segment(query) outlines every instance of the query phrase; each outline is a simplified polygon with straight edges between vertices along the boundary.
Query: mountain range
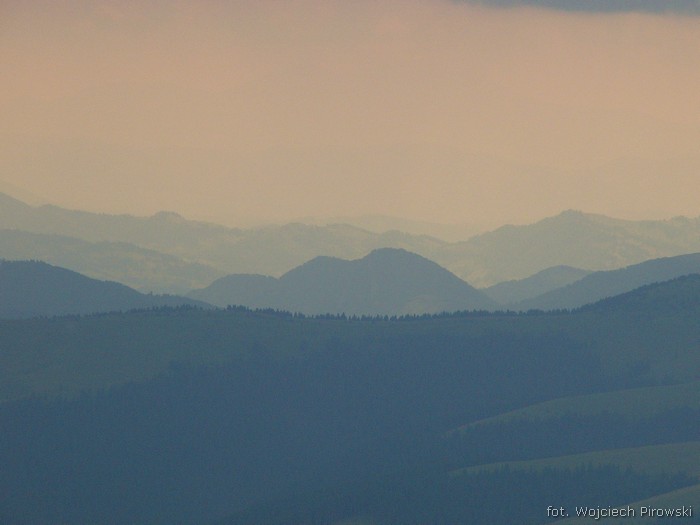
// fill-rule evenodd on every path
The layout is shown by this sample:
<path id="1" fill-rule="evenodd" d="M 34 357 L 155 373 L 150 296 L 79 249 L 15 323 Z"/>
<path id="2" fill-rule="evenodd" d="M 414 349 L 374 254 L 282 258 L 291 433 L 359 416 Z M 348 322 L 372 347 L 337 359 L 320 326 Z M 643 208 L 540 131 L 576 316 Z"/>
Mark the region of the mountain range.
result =
<path id="1" fill-rule="evenodd" d="M 117 282 L 96 280 L 66 269 L 35 261 L 0 261 L 0 317 L 24 317 L 90 313 L 169 305 L 217 306 L 226 307 L 231 305 L 302 313 L 308 315 L 339 314 L 364 316 L 381 315 L 393 316 L 435 314 L 441 312 L 515 310 L 556 310 L 576 308 L 647 285 L 691 274 L 700 274 L 700 253 L 657 259 L 613 271 L 589 273 L 571 268 L 554 267 L 523 281 L 511 281 L 495 286 L 501 303 L 488 296 L 492 289 L 478 290 L 433 262 L 404 250 L 386 248 L 373 251 L 362 259 L 349 260 L 327 257 L 318 257 L 288 272 L 279 278 L 249 274 L 233 274 L 216 280 L 207 287 L 190 291 L 186 296 L 143 294 Z M 572 283 L 519 302 L 507 301 L 509 297 L 517 297 L 554 286 L 557 281 L 570 279 L 583 273 L 584 277 Z"/>
<path id="2" fill-rule="evenodd" d="M 37 258 L 74 269 L 93 277 L 116 279 L 141 290 L 177 291 L 207 286 L 213 279 L 226 275 L 244 273 L 279 276 L 319 255 L 357 260 L 377 248 L 402 248 L 432 260 L 475 287 L 485 288 L 504 281 L 526 278 L 553 266 L 569 266 L 591 271 L 616 269 L 655 258 L 700 252 L 700 219 L 680 217 L 656 221 L 630 221 L 573 211 L 567 211 L 529 225 L 505 226 L 460 242 L 448 242 L 432 237 L 392 231 L 377 233 L 342 224 L 319 226 L 300 224 L 241 229 L 188 220 L 172 212 L 161 212 L 149 217 L 101 214 L 63 209 L 55 206 L 30 206 L 3 194 L 0 198 L 0 230 L 14 230 L 47 236 L 46 240 L 54 236 L 98 244 L 112 243 L 110 249 L 123 249 L 128 252 L 149 249 L 146 267 L 153 265 L 153 272 L 137 272 L 135 279 L 116 269 L 106 276 L 107 269 L 115 267 L 82 258 L 82 267 L 78 268 L 59 257 L 49 243 L 29 253 L 7 255 L 4 241 L 0 237 L 0 253 L 11 258 Z M 167 264 L 158 263 L 159 258 L 171 258 Z"/>
<path id="3" fill-rule="evenodd" d="M 208 266 L 198 263 L 187 262 L 178 257 L 128 243 L 103 241 L 95 242 L 62 235 L 33 233 L 14 229 L 0 229 L 0 255 L 6 259 L 17 260 L 39 260 L 58 266 L 67 268 L 97 279 L 121 282 L 141 291 L 161 293 L 181 293 L 198 286 L 202 286 L 221 276 L 222 272 Z"/>
<path id="4" fill-rule="evenodd" d="M 444 247 L 440 255 L 433 259 L 474 286 L 485 287 L 507 280 L 526 278 L 546 268 L 563 265 L 595 271 L 615 269 L 656 258 L 700 252 L 700 218 L 679 217 L 661 221 L 629 221 L 575 211 L 566 211 L 556 216 L 547 218 L 530 225 L 516 226 L 504 226 L 493 231 L 478 235 L 464 242 L 456 243 Z"/>
<path id="5" fill-rule="evenodd" d="M 435 263 L 415 254 L 395 249 L 379 249 L 361 259 L 350 261 L 327 257 L 318 257 L 288 272 L 278 279 L 269 276 L 236 274 L 220 278 L 207 287 L 189 292 L 190 297 L 221 306 L 240 305 L 252 308 L 270 308 L 310 314 L 332 314 L 384 315 L 422 314 L 466 310 L 514 310 L 518 311 L 572 309 L 633 290 L 642 286 L 700 272 L 700 253 L 655 259 L 616 270 L 593 272 L 562 266 L 550 268 L 523 280 L 510 281 L 481 290 L 477 290 Z"/>

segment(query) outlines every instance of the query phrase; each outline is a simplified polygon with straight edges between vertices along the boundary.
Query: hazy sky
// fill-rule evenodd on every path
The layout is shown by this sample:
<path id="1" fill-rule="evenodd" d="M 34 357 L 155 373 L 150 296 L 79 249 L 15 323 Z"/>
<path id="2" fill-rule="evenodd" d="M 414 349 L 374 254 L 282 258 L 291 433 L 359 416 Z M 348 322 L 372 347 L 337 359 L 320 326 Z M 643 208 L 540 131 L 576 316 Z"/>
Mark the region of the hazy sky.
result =
<path id="1" fill-rule="evenodd" d="M 696 1 L 418 0 L 62 1 L 0 0 L 0 189 L 15 187 L 62 206 L 111 212 L 149 214 L 165 208 L 192 217 L 273 219 L 378 213 L 439 222 L 524 223 L 571 208 L 629 218 L 700 214 L 700 9 Z"/>

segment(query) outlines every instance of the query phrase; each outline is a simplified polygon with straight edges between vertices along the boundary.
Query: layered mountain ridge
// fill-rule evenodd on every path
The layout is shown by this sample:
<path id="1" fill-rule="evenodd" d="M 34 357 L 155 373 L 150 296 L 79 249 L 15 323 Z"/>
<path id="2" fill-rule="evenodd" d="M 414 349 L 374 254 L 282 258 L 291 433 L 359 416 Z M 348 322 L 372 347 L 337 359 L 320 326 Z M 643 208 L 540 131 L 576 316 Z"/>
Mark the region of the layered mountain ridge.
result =
<path id="1" fill-rule="evenodd" d="M 144 294 L 117 282 L 96 280 L 72 271 L 37 261 L 12 261 L 0 260 L 0 318 L 26 318 L 31 317 L 88 314 L 165 306 L 194 306 L 211 308 L 209 304 L 189 298 L 170 295 L 160 295 Z"/>
<path id="2" fill-rule="evenodd" d="M 654 258 L 700 252 L 700 219 L 683 217 L 657 221 L 630 221 L 574 211 L 567 211 L 529 225 L 507 226 L 458 242 L 448 242 L 432 237 L 392 231 L 377 233 L 342 224 L 322 226 L 298 224 L 241 229 L 188 220 L 170 212 L 162 212 L 150 217 L 100 214 L 62 209 L 56 206 L 30 206 L 4 194 L 0 200 L 0 227 L 6 238 L 9 232 L 47 236 L 47 247 L 54 235 L 97 244 L 120 244 L 127 251 L 149 250 L 148 264 L 155 271 L 130 277 L 111 265 L 97 264 L 86 258 L 81 268 L 72 267 L 51 248 L 30 243 L 21 250 L 0 236 L 0 252 L 5 258 L 22 259 L 33 258 L 68 267 L 93 277 L 118 280 L 141 290 L 178 291 L 207 286 L 215 278 L 238 273 L 278 276 L 318 256 L 358 259 L 379 248 L 399 248 L 416 253 L 436 262 L 473 286 L 484 288 L 504 281 L 527 278 L 550 267 L 567 266 L 592 271 L 615 269 Z M 172 264 L 162 264 L 163 257 L 172 257 Z"/>

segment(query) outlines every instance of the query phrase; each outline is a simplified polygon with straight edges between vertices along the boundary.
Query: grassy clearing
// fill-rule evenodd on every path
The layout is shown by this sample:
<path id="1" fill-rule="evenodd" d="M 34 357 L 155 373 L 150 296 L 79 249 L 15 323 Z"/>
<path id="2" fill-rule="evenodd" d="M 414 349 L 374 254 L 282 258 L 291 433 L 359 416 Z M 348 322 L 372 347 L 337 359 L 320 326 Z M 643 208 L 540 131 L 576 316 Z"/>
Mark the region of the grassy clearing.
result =
<path id="1" fill-rule="evenodd" d="M 483 425 L 508 423 L 520 419 L 540 421 L 569 415 L 592 416 L 607 413 L 623 416 L 633 419 L 640 419 L 652 416 L 674 408 L 690 407 L 695 408 L 700 407 L 700 381 L 666 386 L 648 387 L 555 399 L 474 422 L 456 429 L 457 432 Z"/>
<path id="2" fill-rule="evenodd" d="M 573 455 L 538 459 L 534 460 L 501 462 L 465 468 L 453 471 L 451 475 L 471 474 L 486 471 L 494 471 L 504 467 L 516 470 L 520 469 L 529 470 L 559 469 L 568 470 L 580 467 L 597 467 L 609 465 L 617 466 L 624 469 L 629 468 L 640 473 L 649 474 L 678 473 L 700 477 L 700 440 L 691 442 L 599 451 Z"/>

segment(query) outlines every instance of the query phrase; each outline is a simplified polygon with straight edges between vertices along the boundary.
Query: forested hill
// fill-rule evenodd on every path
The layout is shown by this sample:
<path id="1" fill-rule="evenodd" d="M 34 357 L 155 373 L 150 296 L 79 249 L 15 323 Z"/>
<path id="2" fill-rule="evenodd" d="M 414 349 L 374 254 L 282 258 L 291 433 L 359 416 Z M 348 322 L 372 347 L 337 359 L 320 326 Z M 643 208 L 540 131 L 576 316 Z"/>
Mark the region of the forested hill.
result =
<path id="1" fill-rule="evenodd" d="M 663 495 L 699 482 L 700 462 L 694 462 L 700 415 L 691 395 L 678 396 L 671 385 L 687 383 L 686 394 L 700 380 L 700 282 L 691 278 L 641 290 L 637 299 L 572 313 L 524 314 L 464 314 L 396 318 L 309 317 L 242 309 L 208 311 L 190 307 L 81 317 L 0 321 L 0 472 L 0 516 L 8 523 L 143 523 L 330 524 L 547 523 L 546 505 L 576 503 L 583 493 L 598 505 L 621 505 Z M 474 426 L 469 424 L 557 399 L 561 411 L 532 420 L 527 416 Z M 641 388 L 649 412 L 624 399 L 636 399 Z M 685 296 L 679 309 L 671 298 Z"/>

